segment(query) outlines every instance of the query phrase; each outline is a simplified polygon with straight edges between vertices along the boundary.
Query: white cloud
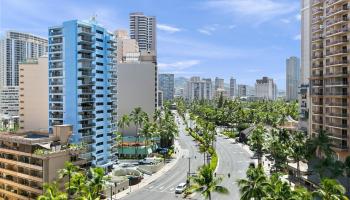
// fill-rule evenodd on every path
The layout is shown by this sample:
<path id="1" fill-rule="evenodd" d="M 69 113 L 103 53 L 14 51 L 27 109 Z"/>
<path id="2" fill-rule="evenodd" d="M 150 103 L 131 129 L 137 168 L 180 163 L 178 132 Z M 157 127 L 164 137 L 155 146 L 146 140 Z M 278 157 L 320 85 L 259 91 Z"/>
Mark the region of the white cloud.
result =
<path id="1" fill-rule="evenodd" d="M 296 20 L 300 21 L 301 19 L 301 14 L 300 13 L 296 15 L 295 16 Z"/>
<path id="2" fill-rule="evenodd" d="M 204 3 L 204 7 L 226 13 L 235 15 L 235 16 L 244 18 L 248 18 L 256 23 L 261 23 L 277 17 L 289 14 L 293 12 L 299 8 L 297 1 L 292 3 L 285 0 L 210 0 Z"/>
<path id="3" fill-rule="evenodd" d="M 185 61 L 180 61 L 169 63 L 160 63 L 159 62 L 158 67 L 163 70 L 169 69 L 178 71 L 179 70 L 183 70 L 194 66 L 199 64 L 201 62 L 198 60 L 183 60 Z"/>
<path id="4" fill-rule="evenodd" d="M 292 38 L 295 40 L 301 40 L 301 34 L 297 34 L 299 35 L 296 35 Z"/>
<path id="5" fill-rule="evenodd" d="M 181 30 L 181 29 L 174 26 L 169 25 L 165 24 L 157 24 L 157 28 L 160 30 L 170 33 L 180 32 Z"/>
<path id="6" fill-rule="evenodd" d="M 218 24 L 214 24 L 212 25 L 207 25 L 201 28 L 197 29 L 197 31 L 203 34 L 208 35 L 212 35 L 212 33 L 216 31 L 218 29 L 219 25 Z"/>

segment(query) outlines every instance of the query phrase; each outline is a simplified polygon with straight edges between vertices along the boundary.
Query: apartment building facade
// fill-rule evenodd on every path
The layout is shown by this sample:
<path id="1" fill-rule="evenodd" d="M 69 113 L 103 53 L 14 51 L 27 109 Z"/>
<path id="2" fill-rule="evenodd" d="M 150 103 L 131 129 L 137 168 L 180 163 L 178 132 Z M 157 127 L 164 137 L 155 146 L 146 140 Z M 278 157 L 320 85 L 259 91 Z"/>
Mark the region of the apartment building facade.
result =
<path id="1" fill-rule="evenodd" d="M 140 51 L 153 51 L 156 55 L 157 50 L 156 37 L 156 17 L 154 16 L 145 16 L 144 13 L 140 12 L 132 12 L 134 13 L 130 13 L 129 17 L 130 29 L 130 38 L 136 40 L 138 44 Z"/>
<path id="2" fill-rule="evenodd" d="M 0 113 L 11 116 L 18 116 L 18 111 L 19 107 L 18 100 L 19 71 L 19 67 L 18 63 L 25 61 L 28 59 L 35 59 L 47 53 L 47 47 L 48 43 L 47 39 L 37 36 L 31 34 L 13 31 L 8 31 L 0 41 Z"/>
<path id="3" fill-rule="evenodd" d="M 174 98 L 175 89 L 174 84 L 175 84 L 174 79 L 174 74 L 159 74 L 159 79 L 158 77 L 159 83 L 159 91 L 160 89 L 163 93 L 163 99 L 167 101 L 169 100 L 173 100 Z"/>
<path id="4" fill-rule="evenodd" d="M 237 88 L 236 79 L 235 80 L 232 76 L 230 79 L 230 97 L 232 98 L 238 96 L 237 92 Z"/>
<path id="5" fill-rule="evenodd" d="M 212 82 L 210 78 L 200 80 L 202 79 L 199 77 L 191 77 L 189 81 L 186 84 L 186 88 L 185 93 L 186 99 L 190 101 L 197 100 L 211 100 L 213 97 Z"/>
<path id="6" fill-rule="evenodd" d="M 316 136 L 322 129 L 329 133 L 332 140 L 332 146 L 337 153 L 338 159 L 343 160 L 349 153 L 349 143 L 350 139 L 349 128 L 349 85 L 348 79 L 349 73 L 349 0 L 313 0 L 311 7 L 311 41 L 312 46 L 311 61 L 311 71 L 310 75 L 311 97 L 311 136 Z"/>
<path id="7" fill-rule="evenodd" d="M 49 124 L 49 132 L 52 133 L 52 129 L 54 125 L 71 124 L 73 127 L 73 132 L 69 143 L 79 143 L 83 142 L 88 144 L 88 151 L 82 156 L 87 160 L 89 165 L 107 168 L 111 167 L 116 158 L 115 137 L 113 133 L 116 129 L 116 93 L 115 51 L 114 39 L 113 34 L 110 33 L 93 19 L 89 21 L 82 21 L 74 20 L 63 22 L 62 25 L 49 28 Z"/>
<path id="8" fill-rule="evenodd" d="M 46 55 L 36 59 L 28 60 L 19 64 L 19 128 L 21 131 L 40 130 L 48 130 L 48 105 L 49 107 L 48 98 L 48 58 Z"/>
<path id="9" fill-rule="evenodd" d="M 256 94 L 255 96 L 262 99 L 271 100 L 276 100 L 277 98 L 277 86 L 274 82 L 273 79 L 266 77 L 261 78 L 263 79 L 258 79 L 256 80 L 255 89 Z"/>
<path id="10" fill-rule="evenodd" d="M 294 101 L 298 99 L 298 91 L 300 79 L 300 60 L 298 57 L 292 56 L 286 60 L 286 100 L 289 101 Z"/>
<path id="11" fill-rule="evenodd" d="M 62 125 L 53 127 L 53 132 L 50 136 L 47 131 L 43 132 L 39 131 L 23 132 L 14 134 L 4 132 L 0 133 L 0 199 L 17 200 L 34 200 L 43 193 L 43 184 L 57 180 L 58 176 L 58 170 L 64 168 L 64 163 L 68 161 L 72 162 L 74 165 L 83 167 L 86 163 L 86 160 L 80 158 L 79 155 L 86 150 L 83 148 L 71 148 L 67 146 L 69 137 L 72 133 L 72 126 L 68 125 Z"/>

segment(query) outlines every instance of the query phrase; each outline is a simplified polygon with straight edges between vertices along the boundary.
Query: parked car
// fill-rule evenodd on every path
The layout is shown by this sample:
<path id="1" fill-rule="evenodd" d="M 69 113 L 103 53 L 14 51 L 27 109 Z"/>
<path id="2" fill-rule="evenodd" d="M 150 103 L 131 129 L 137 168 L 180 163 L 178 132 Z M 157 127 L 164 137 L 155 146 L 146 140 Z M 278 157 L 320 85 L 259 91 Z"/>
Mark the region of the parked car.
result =
<path id="1" fill-rule="evenodd" d="M 147 157 L 139 161 L 139 164 L 142 165 L 147 164 L 151 165 L 157 163 L 157 159 L 154 157 Z"/>
<path id="2" fill-rule="evenodd" d="M 185 183 L 181 183 L 176 187 L 175 192 L 176 194 L 180 194 L 184 192 L 187 187 L 187 184 Z"/>

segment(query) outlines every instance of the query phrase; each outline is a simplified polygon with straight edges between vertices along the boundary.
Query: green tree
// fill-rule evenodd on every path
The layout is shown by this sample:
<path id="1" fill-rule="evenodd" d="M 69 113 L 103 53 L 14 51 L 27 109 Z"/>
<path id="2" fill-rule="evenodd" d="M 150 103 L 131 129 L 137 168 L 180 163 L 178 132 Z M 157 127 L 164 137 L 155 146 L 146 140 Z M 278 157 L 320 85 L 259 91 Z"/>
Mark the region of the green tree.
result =
<path id="1" fill-rule="evenodd" d="M 206 199 L 207 199 L 211 200 L 212 196 L 212 193 L 215 192 L 221 194 L 227 194 L 229 193 L 228 189 L 224 187 L 219 185 L 222 181 L 221 177 L 218 178 L 214 177 L 213 172 L 209 165 L 205 165 L 200 168 L 199 173 L 197 177 L 192 177 L 191 180 L 194 184 L 190 186 L 189 191 L 194 192 L 200 192 L 202 196 Z"/>
<path id="2" fill-rule="evenodd" d="M 269 195 L 270 196 L 264 199 L 268 200 L 282 200 L 289 199 L 293 196 L 292 191 L 288 183 L 286 182 L 281 180 L 280 175 L 279 173 L 275 173 L 273 174 L 272 174 L 269 180 L 269 184 L 266 188 L 268 192 Z"/>
<path id="3" fill-rule="evenodd" d="M 309 140 L 308 141 L 307 147 L 309 147 L 309 152 L 308 152 L 310 156 L 315 156 L 319 157 L 319 158 L 323 156 L 327 157 L 331 157 L 334 153 L 334 152 L 331 148 L 332 145 L 331 140 L 328 133 L 326 131 L 322 130 L 320 130 L 318 134 L 314 137 Z"/>
<path id="4" fill-rule="evenodd" d="M 55 182 L 54 182 L 50 184 L 46 183 L 44 185 L 44 191 L 43 195 L 41 195 L 36 199 L 41 200 L 67 200 L 67 194 L 63 192 L 59 191 L 58 186 L 59 185 Z"/>
<path id="5" fill-rule="evenodd" d="M 297 186 L 292 193 L 292 198 L 291 196 L 290 200 L 313 200 L 312 193 L 310 193 L 307 189 L 303 187 Z"/>
<path id="6" fill-rule="evenodd" d="M 71 189 L 70 191 L 71 185 L 71 177 L 78 171 L 78 167 L 73 164 L 70 162 L 65 162 L 64 167 L 63 169 L 59 170 L 59 179 L 64 179 L 62 178 L 68 177 L 68 186 L 67 184 L 66 188 L 68 195 L 68 199 L 71 199 Z"/>
<path id="7" fill-rule="evenodd" d="M 302 132 L 298 131 L 293 134 L 293 135 L 290 147 L 290 153 L 291 159 L 292 157 L 295 163 L 296 161 L 297 167 L 297 172 L 296 176 L 297 178 L 297 182 L 300 183 L 300 176 L 301 178 L 300 171 L 300 161 L 304 160 L 306 157 L 306 149 L 305 151 L 306 139 L 305 134 Z"/>
<path id="8" fill-rule="evenodd" d="M 90 168 L 89 175 L 88 173 L 89 180 L 87 184 L 88 188 L 88 191 L 85 191 L 85 196 L 89 198 L 91 196 L 92 199 L 99 199 L 99 198 L 101 194 L 104 190 L 106 186 L 108 180 L 110 180 L 111 179 L 107 176 L 105 176 L 105 173 L 103 168 L 102 168 L 96 167 L 98 168 Z"/>
<path id="9" fill-rule="evenodd" d="M 345 161 L 344 164 L 344 173 L 347 179 L 347 191 L 349 194 L 350 190 L 350 156 L 348 156 Z"/>
<path id="10" fill-rule="evenodd" d="M 252 132 L 249 136 L 248 139 L 248 143 L 251 147 L 253 151 L 255 151 L 258 157 L 258 163 L 261 164 L 262 162 L 262 158 L 264 146 L 266 141 L 266 136 L 265 138 L 266 131 L 263 125 L 259 124 Z"/>
<path id="11" fill-rule="evenodd" d="M 324 200 L 345 200 L 349 199 L 345 196 L 345 188 L 335 180 L 334 179 L 330 179 L 326 178 L 321 180 L 320 188 L 316 190 L 313 194 L 316 197 L 318 197 Z"/>
<path id="12" fill-rule="evenodd" d="M 136 134 L 137 144 L 139 141 L 139 128 L 142 127 L 142 123 L 143 123 L 145 119 L 144 120 L 145 115 L 144 111 L 142 111 L 141 107 L 136 107 L 130 114 L 131 122 L 132 120 L 135 125 L 136 129 Z M 135 149 L 135 158 L 137 153 L 138 147 L 138 143 Z"/>
<path id="13" fill-rule="evenodd" d="M 123 115 L 119 120 L 117 124 L 118 128 L 119 128 L 123 129 L 120 131 L 121 135 L 121 141 L 122 145 L 121 146 L 121 152 L 122 156 L 124 153 L 123 138 L 123 130 L 124 132 L 126 128 L 130 126 L 130 119 L 128 115 Z"/>
<path id="14" fill-rule="evenodd" d="M 246 173 L 247 178 L 245 179 L 239 179 L 238 182 L 239 189 L 241 196 L 240 200 L 249 200 L 253 199 L 257 200 L 261 200 L 264 198 L 268 197 L 268 192 L 267 188 L 269 187 L 269 183 L 267 178 L 261 165 L 258 165 L 258 167 L 249 167 Z"/>

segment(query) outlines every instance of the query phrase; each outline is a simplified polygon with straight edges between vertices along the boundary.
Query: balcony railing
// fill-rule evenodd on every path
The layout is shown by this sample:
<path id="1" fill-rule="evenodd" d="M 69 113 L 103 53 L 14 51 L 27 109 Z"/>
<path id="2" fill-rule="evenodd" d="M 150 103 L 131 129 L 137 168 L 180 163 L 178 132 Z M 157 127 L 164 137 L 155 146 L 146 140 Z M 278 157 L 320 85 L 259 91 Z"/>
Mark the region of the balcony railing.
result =
<path id="1" fill-rule="evenodd" d="M 330 42 L 326 42 L 326 46 L 328 46 L 340 44 L 346 43 L 349 41 L 347 40 L 337 40 Z"/>
<path id="2" fill-rule="evenodd" d="M 345 28 L 337 29 L 329 31 L 326 32 L 326 36 L 329 36 L 334 35 L 340 33 L 347 33 L 348 32 L 348 28 L 346 26 Z"/>

